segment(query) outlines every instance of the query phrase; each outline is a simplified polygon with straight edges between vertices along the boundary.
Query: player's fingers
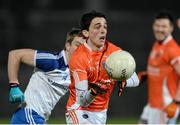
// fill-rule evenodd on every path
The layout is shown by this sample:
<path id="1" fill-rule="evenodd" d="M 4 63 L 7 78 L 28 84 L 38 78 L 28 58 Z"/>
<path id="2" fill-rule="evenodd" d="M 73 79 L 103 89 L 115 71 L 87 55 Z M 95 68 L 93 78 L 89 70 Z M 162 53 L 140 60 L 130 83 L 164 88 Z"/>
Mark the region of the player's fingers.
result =
<path id="1" fill-rule="evenodd" d="M 126 82 L 124 81 L 122 81 L 121 86 L 121 88 L 124 88 L 126 86 Z"/>

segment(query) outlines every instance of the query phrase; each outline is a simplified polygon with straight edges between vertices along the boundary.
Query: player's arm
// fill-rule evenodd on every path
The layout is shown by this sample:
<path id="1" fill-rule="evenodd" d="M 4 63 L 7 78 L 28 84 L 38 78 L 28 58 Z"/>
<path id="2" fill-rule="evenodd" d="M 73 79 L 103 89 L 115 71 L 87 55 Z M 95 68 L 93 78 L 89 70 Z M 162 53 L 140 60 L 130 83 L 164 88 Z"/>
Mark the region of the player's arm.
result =
<path id="1" fill-rule="evenodd" d="M 22 91 L 20 90 L 19 86 L 18 75 L 19 69 L 21 62 L 26 64 L 29 65 L 34 66 L 34 58 L 35 50 L 29 49 L 16 49 L 18 50 L 13 50 L 9 52 L 8 61 L 8 75 L 10 87 L 9 98 L 9 100 L 11 103 L 22 102 L 24 101 L 24 95 Z"/>
<path id="2" fill-rule="evenodd" d="M 174 68 L 178 76 L 178 86 L 176 95 L 175 100 L 180 103 L 180 60 L 179 58 L 178 63 L 177 62 L 174 66 Z"/>
<path id="3" fill-rule="evenodd" d="M 121 96 L 123 92 L 123 91 L 125 88 L 126 87 L 135 87 L 139 86 L 139 82 L 140 84 L 139 79 L 135 71 L 132 76 L 128 79 L 125 81 L 120 81 L 119 85 L 118 86 L 118 96 Z"/>
<path id="4" fill-rule="evenodd" d="M 82 106 L 86 107 L 94 100 L 97 95 L 106 93 L 108 88 L 108 85 L 107 84 L 95 83 L 89 83 L 88 85 L 88 80 L 84 80 L 82 81 L 78 81 L 80 82 L 75 83 L 76 95 L 77 95 L 78 103 Z M 89 90 L 87 89 L 89 88 Z M 89 84 L 89 87 L 88 86 Z"/>
<path id="5" fill-rule="evenodd" d="M 94 100 L 95 96 L 95 95 L 92 94 L 91 91 L 88 90 L 88 81 L 86 80 L 82 80 L 84 81 L 80 81 L 76 83 L 75 82 L 75 86 L 77 98 L 78 103 L 82 106 L 86 107 Z"/>
<path id="6" fill-rule="evenodd" d="M 31 66 L 34 66 L 34 60 L 35 50 L 31 49 L 16 49 L 18 50 L 13 50 L 9 52 L 8 61 L 8 72 L 9 82 L 12 83 L 19 83 L 18 78 L 18 74 L 19 68 L 21 63 L 24 63 Z"/>
<path id="7" fill-rule="evenodd" d="M 130 78 L 126 80 L 126 87 L 135 87 L 139 86 L 139 79 L 135 71 Z"/>
<path id="8" fill-rule="evenodd" d="M 176 72 L 177 73 L 179 78 L 178 83 L 177 92 L 175 97 L 170 104 L 166 106 L 164 110 L 167 114 L 168 117 L 171 118 L 175 116 L 176 115 L 177 115 L 178 104 L 179 106 L 180 104 L 180 60 L 178 60 L 178 61 L 175 65 L 174 63 L 174 68 Z"/>
<path id="9" fill-rule="evenodd" d="M 175 71 L 178 76 L 178 85 L 176 93 L 176 97 L 173 99 L 180 102 L 180 49 L 178 44 L 176 43 L 175 45 L 174 43 L 172 47 L 169 47 L 168 52 L 170 56 L 170 63 L 173 67 Z"/>

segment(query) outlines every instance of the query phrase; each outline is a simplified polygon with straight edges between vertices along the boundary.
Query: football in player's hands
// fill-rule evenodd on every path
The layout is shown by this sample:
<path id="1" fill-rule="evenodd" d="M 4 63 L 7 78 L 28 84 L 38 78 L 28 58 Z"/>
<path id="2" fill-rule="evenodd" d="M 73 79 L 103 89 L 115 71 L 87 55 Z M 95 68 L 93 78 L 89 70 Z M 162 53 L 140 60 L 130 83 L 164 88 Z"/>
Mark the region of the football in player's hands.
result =
<path id="1" fill-rule="evenodd" d="M 136 63 L 134 58 L 129 52 L 121 50 L 117 50 L 119 51 L 116 51 L 110 54 L 105 61 L 103 65 L 109 76 L 113 79 L 118 81 L 122 81 L 126 80 L 131 77 L 134 72 L 136 67 Z"/>

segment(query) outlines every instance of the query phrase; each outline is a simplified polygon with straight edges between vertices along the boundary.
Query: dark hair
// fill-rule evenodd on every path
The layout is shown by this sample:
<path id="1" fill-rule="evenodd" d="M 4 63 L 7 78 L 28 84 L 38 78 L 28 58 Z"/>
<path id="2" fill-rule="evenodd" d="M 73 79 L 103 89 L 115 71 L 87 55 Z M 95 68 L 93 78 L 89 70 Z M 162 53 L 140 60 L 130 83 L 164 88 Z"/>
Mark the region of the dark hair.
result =
<path id="1" fill-rule="evenodd" d="M 94 11 L 90 11 L 90 12 L 83 14 L 80 21 L 80 26 L 81 30 L 89 30 L 89 26 L 90 26 L 92 20 L 96 17 L 101 17 L 106 19 L 106 16 L 102 13 Z"/>
<path id="2" fill-rule="evenodd" d="M 170 12 L 166 10 L 161 10 L 155 17 L 155 19 L 168 19 L 170 22 L 172 26 L 174 22 L 174 19 Z"/>

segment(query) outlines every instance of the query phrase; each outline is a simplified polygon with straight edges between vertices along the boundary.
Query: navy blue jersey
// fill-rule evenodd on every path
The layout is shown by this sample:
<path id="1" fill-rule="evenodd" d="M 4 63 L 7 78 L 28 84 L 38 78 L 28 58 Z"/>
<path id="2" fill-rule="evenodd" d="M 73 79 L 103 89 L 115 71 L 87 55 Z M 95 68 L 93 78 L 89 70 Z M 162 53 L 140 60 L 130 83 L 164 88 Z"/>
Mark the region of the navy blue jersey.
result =
<path id="1" fill-rule="evenodd" d="M 38 69 L 40 69 L 45 72 L 52 71 L 56 69 L 59 70 L 65 71 L 68 67 L 66 59 L 64 53 L 64 51 L 59 52 L 55 53 L 51 53 L 46 51 L 37 50 L 36 54 L 36 58 L 35 65 Z"/>
<path id="2" fill-rule="evenodd" d="M 27 87 L 25 91 L 25 101 L 27 105 L 26 107 L 34 110 L 35 111 L 46 120 L 47 120 L 50 115 L 52 110 L 61 97 L 68 91 L 68 89 L 70 82 L 70 74 L 65 55 L 65 51 L 63 49 L 61 52 L 55 53 L 49 53 L 51 52 L 37 50 L 34 57 L 35 69 L 34 73 L 31 77 Z"/>

